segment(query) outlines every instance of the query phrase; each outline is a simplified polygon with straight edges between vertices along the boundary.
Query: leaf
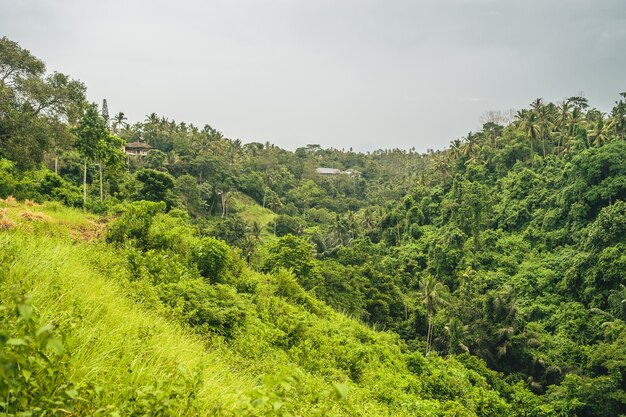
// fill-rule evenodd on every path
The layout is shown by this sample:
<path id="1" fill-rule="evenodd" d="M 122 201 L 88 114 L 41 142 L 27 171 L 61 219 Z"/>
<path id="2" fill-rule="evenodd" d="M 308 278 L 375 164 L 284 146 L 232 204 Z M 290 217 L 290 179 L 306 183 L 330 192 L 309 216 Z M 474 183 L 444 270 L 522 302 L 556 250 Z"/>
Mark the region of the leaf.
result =
<path id="1" fill-rule="evenodd" d="M 26 369 L 22 369 L 22 375 L 23 375 L 25 380 L 28 382 L 32 373 L 30 370 Z"/>
<path id="2" fill-rule="evenodd" d="M 7 346 L 8 345 L 17 346 L 26 346 L 27 344 L 23 339 L 17 338 L 12 338 L 6 341 Z"/>
<path id="3" fill-rule="evenodd" d="M 43 334 L 46 333 L 51 333 L 54 328 L 52 324 L 47 324 L 43 326 L 36 332 L 36 336 L 39 337 Z"/>
<path id="4" fill-rule="evenodd" d="M 25 304 L 18 304 L 17 307 L 18 313 L 21 318 L 27 321 L 32 317 L 32 315 L 33 309 L 31 305 Z"/>
<path id="5" fill-rule="evenodd" d="M 272 405 L 273 411 L 278 411 L 283 405 L 283 403 L 279 401 L 275 401 L 271 403 L 273 404 Z"/>
<path id="6" fill-rule="evenodd" d="M 65 393 L 70 399 L 75 399 L 77 396 L 78 398 L 78 391 L 74 389 L 69 389 L 71 390 L 66 390 Z"/>
<path id="7" fill-rule="evenodd" d="M 258 398 L 252 401 L 251 404 L 253 408 L 256 408 L 264 404 L 265 402 L 265 398 L 263 397 L 259 398 Z"/>
<path id="8" fill-rule="evenodd" d="M 48 341 L 47 346 L 58 356 L 62 356 L 64 352 L 64 349 L 62 341 L 58 338 L 50 338 Z"/>
<path id="9" fill-rule="evenodd" d="M 340 383 L 334 383 L 333 386 L 338 399 L 342 400 L 346 400 L 348 395 L 349 388 L 347 385 Z"/>

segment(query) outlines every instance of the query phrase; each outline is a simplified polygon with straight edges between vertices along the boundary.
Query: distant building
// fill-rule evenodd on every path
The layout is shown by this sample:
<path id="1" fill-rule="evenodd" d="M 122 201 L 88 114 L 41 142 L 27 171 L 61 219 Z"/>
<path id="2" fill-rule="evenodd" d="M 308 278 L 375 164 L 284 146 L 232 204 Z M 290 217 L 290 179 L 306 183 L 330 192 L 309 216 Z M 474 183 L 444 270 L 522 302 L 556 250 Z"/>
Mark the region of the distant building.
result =
<path id="1" fill-rule="evenodd" d="M 329 176 L 333 176 L 341 174 L 342 172 L 344 172 L 339 169 L 331 168 L 323 168 L 321 167 L 316 169 L 316 173 L 320 175 Z"/>
<path id="2" fill-rule="evenodd" d="M 318 175 L 327 176 L 348 175 L 353 178 L 355 177 L 359 177 L 361 173 L 357 170 L 353 169 L 349 169 L 345 171 L 339 170 L 341 169 L 329 168 L 319 167 L 315 171 Z"/>
<path id="3" fill-rule="evenodd" d="M 128 156 L 132 156 L 139 157 L 144 156 L 153 148 L 146 143 L 142 142 L 130 142 L 125 145 L 125 152 Z"/>

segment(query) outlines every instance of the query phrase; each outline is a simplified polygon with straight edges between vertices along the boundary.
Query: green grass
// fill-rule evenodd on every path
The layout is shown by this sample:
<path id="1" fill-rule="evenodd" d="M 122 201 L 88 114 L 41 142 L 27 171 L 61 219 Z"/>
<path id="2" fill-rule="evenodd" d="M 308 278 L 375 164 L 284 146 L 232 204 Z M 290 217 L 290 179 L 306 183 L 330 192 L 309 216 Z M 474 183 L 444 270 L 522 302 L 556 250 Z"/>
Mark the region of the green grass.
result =
<path id="1" fill-rule="evenodd" d="M 238 215 L 245 221 L 250 224 L 257 222 L 261 227 L 265 227 L 276 217 L 275 213 L 268 209 L 261 206 L 250 197 L 242 193 L 234 193 L 236 194 L 232 197 L 233 203 Z"/>
<path id="2" fill-rule="evenodd" d="M 250 391 L 256 382 L 253 378 L 229 366 L 233 361 L 229 352 L 220 345 L 212 346 L 155 313 L 139 306 L 130 299 L 118 279 L 112 279 L 93 270 L 94 258 L 107 251 L 100 244 L 84 245 L 68 245 L 57 238 L 25 236 L 20 231 L 0 233 L 0 246 L 3 250 L 5 259 L 12 254 L 10 266 L 2 274 L 0 297 L 4 304 L 18 290 L 30 295 L 44 322 L 58 321 L 68 336 L 66 343 L 71 352 L 70 379 L 77 384 L 91 384 L 102 387 L 119 387 L 112 390 L 105 389 L 107 403 L 121 404 L 127 394 L 121 387 L 138 388 L 162 383 L 166 389 L 191 383 L 196 378 L 202 380 L 202 387 L 197 394 L 199 408 L 206 410 L 217 404 L 234 404 L 242 392 Z M 123 275 L 123 271 L 108 271 Z"/>

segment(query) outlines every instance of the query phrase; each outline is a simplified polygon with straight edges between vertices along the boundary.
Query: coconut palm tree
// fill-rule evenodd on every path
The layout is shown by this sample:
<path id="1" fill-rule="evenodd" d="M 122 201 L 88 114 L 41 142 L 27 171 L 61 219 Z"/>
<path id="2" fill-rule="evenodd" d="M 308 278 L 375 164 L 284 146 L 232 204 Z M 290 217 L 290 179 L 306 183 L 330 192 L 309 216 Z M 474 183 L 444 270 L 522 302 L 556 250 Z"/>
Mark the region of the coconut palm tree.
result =
<path id="1" fill-rule="evenodd" d="M 535 112 L 527 109 L 523 109 L 518 112 L 516 116 L 518 120 L 520 126 L 523 130 L 530 144 L 530 148 L 531 166 L 534 167 L 534 152 L 533 143 L 536 139 L 539 134 L 539 126 L 537 120 L 537 116 Z"/>
<path id="2" fill-rule="evenodd" d="M 463 324 L 461 320 L 457 317 L 452 317 L 444 327 L 448 340 L 448 354 L 455 354 L 461 352 L 469 352 L 469 349 L 463 342 L 468 330 L 468 326 Z"/>
<path id="3" fill-rule="evenodd" d="M 605 144 L 609 139 L 607 125 L 605 117 L 605 113 L 601 112 L 597 110 L 593 110 L 588 113 L 587 118 L 590 125 L 590 129 L 588 131 L 588 137 L 592 145 L 599 147 Z"/>
<path id="4" fill-rule="evenodd" d="M 128 128 L 127 118 L 123 112 L 120 112 L 113 116 L 112 121 L 112 126 L 114 133 L 118 133 L 121 127 L 124 129 Z"/>
<path id="5" fill-rule="evenodd" d="M 446 287 L 434 277 L 429 274 L 424 276 L 421 282 L 421 299 L 426 308 L 428 321 L 426 346 L 425 350 L 425 354 L 428 354 L 432 343 L 433 329 L 433 317 L 438 308 L 444 304 L 444 295 Z"/>

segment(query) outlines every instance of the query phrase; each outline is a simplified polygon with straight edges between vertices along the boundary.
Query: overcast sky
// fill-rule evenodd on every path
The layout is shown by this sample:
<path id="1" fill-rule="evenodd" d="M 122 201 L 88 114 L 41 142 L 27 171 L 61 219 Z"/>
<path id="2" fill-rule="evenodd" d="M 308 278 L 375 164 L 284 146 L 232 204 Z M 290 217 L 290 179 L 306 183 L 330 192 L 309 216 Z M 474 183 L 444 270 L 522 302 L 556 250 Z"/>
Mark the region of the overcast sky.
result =
<path id="1" fill-rule="evenodd" d="M 100 103 L 107 98 L 110 115 L 123 110 L 131 122 L 140 121 L 150 112 L 201 126 L 208 123 L 232 139 L 273 143 L 290 150 L 313 142 L 326 147 L 364 149 L 394 148 L 438 149 L 480 126 L 479 119 L 485 111 L 523 108 L 539 96 L 551 102 L 582 93 L 597 107 L 608 112 L 626 85 L 626 0 L 430 0 L 169 0 L 141 1 L 131 0 L 0 0 L 0 32 L 48 63 L 48 70 L 58 70 L 86 83 L 90 100 Z"/>

